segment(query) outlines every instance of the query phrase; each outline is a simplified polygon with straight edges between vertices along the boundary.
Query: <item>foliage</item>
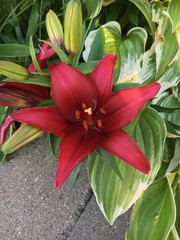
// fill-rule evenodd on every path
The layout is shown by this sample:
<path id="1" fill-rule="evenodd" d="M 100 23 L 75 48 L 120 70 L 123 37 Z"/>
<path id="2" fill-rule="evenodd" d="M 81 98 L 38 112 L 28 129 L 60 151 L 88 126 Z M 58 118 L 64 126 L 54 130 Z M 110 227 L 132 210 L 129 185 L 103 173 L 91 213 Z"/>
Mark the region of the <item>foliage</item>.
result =
<path id="1" fill-rule="evenodd" d="M 52 42 L 46 41 L 49 37 L 46 30 L 46 15 L 50 9 L 55 12 L 63 27 L 66 7 L 70 0 L 55 1 L 45 0 L 14 0 L 8 1 L 2 0 L 0 8 L 0 60 L 13 62 L 27 68 L 32 61 L 38 72 L 32 72 L 28 79 L 20 80 L 24 84 L 34 84 L 46 87 L 51 87 L 48 66 L 60 61 L 71 65 L 86 75 L 90 73 L 98 62 L 106 55 L 112 53 L 119 57 L 115 67 L 113 83 L 113 91 L 124 89 L 156 82 L 161 83 L 161 88 L 156 98 L 143 109 L 135 121 L 128 125 L 125 129 L 140 147 L 150 161 L 151 169 L 149 175 L 144 175 L 114 156 L 100 148 L 88 158 L 88 175 L 90 184 L 96 197 L 97 203 L 111 225 L 117 217 L 125 212 L 134 204 L 129 228 L 126 235 L 127 240 L 159 239 L 163 240 L 180 239 L 180 221 L 179 217 L 180 207 L 180 103 L 180 1 L 174 0 L 165 1 L 161 0 L 152 1 L 144 0 L 107 0 L 91 1 L 81 0 L 83 14 L 82 37 L 81 45 L 78 41 L 78 53 L 72 56 L 64 47 L 59 46 Z M 57 53 L 49 58 L 46 67 L 42 68 L 37 57 L 42 42 L 46 43 Z M 51 153 L 57 158 L 60 138 L 51 133 L 49 137 Z M 1 119 L 1 126 L 8 115 L 16 109 L 10 107 L 0 106 Z M 74 185 L 80 173 L 79 164 L 69 178 L 70 188 Z M 6 75 L 0 75 L 0 82 L 15 82 L 20 81 Z M 37 106 L 52 106 L 54 102 L 48 99 L 39 102 Z M 0 160 L 5 160 L 5 154 L 0 150 Z M 14 128 L 8 134 L 13 135 Z"/>

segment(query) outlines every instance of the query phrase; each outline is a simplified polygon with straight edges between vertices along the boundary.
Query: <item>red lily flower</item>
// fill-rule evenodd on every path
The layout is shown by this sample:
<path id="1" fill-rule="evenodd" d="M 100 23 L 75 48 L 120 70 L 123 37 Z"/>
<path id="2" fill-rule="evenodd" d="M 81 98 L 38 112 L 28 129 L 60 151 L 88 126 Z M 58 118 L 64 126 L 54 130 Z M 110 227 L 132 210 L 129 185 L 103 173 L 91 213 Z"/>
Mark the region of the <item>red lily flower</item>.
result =
<path id="1" fill-rule="evenodd" d="M 56 55 L 56 53 L 47 43 L 43 43 L 40 50 L 36 56 L 36 58 L 38 62 L 41 69 L 46 69 L 47 67 L 47 59 L 55 55 Z M 29 71 L 31 72 L 35 72 L 37 71 L 33 63 L 31 63 L 28 68 Z M 49 41 L 49 39 L 46 40 Z"/>
<path id="2" fill-rule="evenodd" d="M 67 178 L 72 170 L 90 153 L 95 151 L 98 146 L 115 155 L 142 172 L 147 174 L 150 170 L 150 164 L 139 147 L 134 141 L 122 128 L 135 119 L 145 103 L 154 97 L 160 89 L 159 83 L 153 83 L 146 86 L 127 89 L 117 92 L 112 92 L 112 85 L 113 71 L 116 60 L 116 55 L 108 55 L 100 61 L 88 78 L 75 69 L 63 63 L 58 63 L 50 67 L 52 90 L 52 94 L 57 107 L 44 107 L 27 109 L 23 109 L 15 112 L 10 115 L 2 127 L 1 134 L 1 141 L 4 140 L 8 127 L 14 120 L 31 124 L 46 131 L 51 132 L 62 138 L 58 160 L 58 167 L 55 179 L 55 187 L 57 188 L 61 186 Z"/>
<path id="3" fill-rule="evenodd" d="M 47 87 L 37 85 L 33 84 L 29 84 L 13 82 L 8 82 L 0 84 L 0 105 L 4 106 L 19 107 L 31 107 L 36 106 L 38 102 L 42 100 L 49 99 L 50 97 Z"/>

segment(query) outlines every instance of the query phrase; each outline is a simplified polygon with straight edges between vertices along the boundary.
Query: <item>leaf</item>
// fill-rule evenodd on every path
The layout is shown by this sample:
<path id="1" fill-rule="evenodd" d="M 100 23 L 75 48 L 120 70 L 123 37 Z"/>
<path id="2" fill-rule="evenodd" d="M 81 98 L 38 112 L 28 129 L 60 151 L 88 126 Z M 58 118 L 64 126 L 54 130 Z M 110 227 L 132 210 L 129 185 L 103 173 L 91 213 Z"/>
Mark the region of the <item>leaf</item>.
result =
<path id="1" fill-rule="evenodd" d="M 151 6 L 149 2 L 147 1 L 149 0 L 129 0 L 136 5 L 143 14 L 145 17 L 150 27 L 152 35 L 153 33 L 154 35 L 155 29 L 155 25 L 152 21 L 152 17 Z"/>
<path id="2" fill-rule="evenodd" d="M 103 162 L 97 154 L 91 155 L 88 166 L 89 181 L 96 197 L 97 202 L 101 210 L 111 225 L 117 217 L 121 214 L 128 210 L 141 195 L 146 188 L 151 184 L 157 173 L 161 165 L 165 137 L 166 131 L 164 123 L 162 119 L 157 112 L 149 108 L 144 111 L 141 115 L 133 130 L 132 135 L 135 140 L 141 148 L 145 153 L 150 162 L 151 166 L 151 172 L 147 175 L 144 174 L 135 169 L 123 161 L 114 156 L 114 160 L 115 160 L 124 181 L 122 181 L 119 177 L 109 165 Z"/>
<path id="3" fill-rule="evenodd" d="M 103 0 L 94 0 L 88 1 L 90 0 L 85 0 L 85 4 L 87 11 L 88 18 L 94 18 L 98 15 L 102 8 L 102 6 Z"/>
<path id="4" fill-rule="evenodd" d="M 164 9 L 160 3 L 159 2 L 154 4 L 153 3 L 153 8 L 152 12 L 153 14 L 153 18 L 152 20 L 157 23 L 158 27 L 155 33 L 155 42 L 156 62 L 156 70 L 157 76 L 161 75 L 165 70 L 174 58 L 178 50 L 178 44 L 177 39 L 175 33 L 172 33 L 171 27 L 171 23 L 169 17 L 164 13 Z"/>
<path id="5" fill-rule="evenodd" d="M 45 43 L 49 45 L 49 46 L 55 50 L 61 61 L 67 64 L 68 63 L 68 59 L 66 55 L 60 47 L 56 45 L 51 42 L 40 40 L 40 41 Z"/>
<path id="6" fill-rule="evenodd" d="M 145 50 L 145 46 L 147 39 L 147 35 L 146 31 L 142 28 L 137 27 L 132 29 L 127 33 L 127 36 L 125 40 L 120 44 L 119 54 L 120 68 L 120 74 L 118 80 L 118 82 L 130 82 L 134 80 L 132 79 L 136 79 L 136 78 L 139 73 L 141 69 L 141 63 L 143 59 L 143 55 Z"/>
<path id="7" fill-rule="evenodd" d="M 150 186 L 144 193 L 142 197 L 137 201 L 133 209 L 132 215 L 131 217 L 130 226 L 127 232 L 126 240 L 142 240 L 146 239 L 147 240 L 157 239 L 166 240 L 173 226 L 175 221 L 175 217 L 176 213 L 175 204 L 171 188 L 166 178 L 164 177 L 153 182 Z"/>
<path id="8" fill-rule="evenodd" d="M 76 68 L 80 71 L 85 74 L 87 74 L 91 73 L 94 68 L 99 61 L 90 61 L 83 63 L 79 64 Z"/>
<path id="9" fill-rule="evenodd" d="M 25 45 L 17 44 L 0 44 L 0 57 L 10 57 L 8 58 L 15 57 L 23 57 L 30 56 L 30 54 L 29 47 Z"/>
<path id="10" fill-rule="evenodd" d="M 2 163 L 5 159 L 6 155 L 3 151 L 2 152 L 0 148 L 0 163 Z M 1 146 L 1 145 L 0 144 L 0 146 Z"/>
<path id="11" fill-rule="evenodd" d="M 40 11 L 39 7 L 40 9 L 39 2 L 37 1 L 35 1 L 33 5 L 29 19 L 28 26 L 26 34 L 26 42 L 29 42 L 31 36 L 33 36 L 35 34 L 36 30 L 38 27 L 38 23 L 40 15 L 39 13 Z"/>
<path id="12" fill-rule="evenodd" d="M 37 72 L 41 73 L 42 71 L 36 58 L 35 51 L 33 43 L 32 36 L 30 38 L 29 44 L 29 48 L 32 60 L 33 63 L 35 68 L 36 68 Z"/>
<path id="13" fill-rule="evenodd" d="M 58 157 L 59 147 L 61 140 L 59 137 L 54 134 L 50 133 L 49 136 L 50 148 L 54 157 L 57 159 Z"/>
<path id="14" fill-rule="evenodd" d="M 176 218 L 176 222 L 175 224 L 178 235 L 180 236 L 180 183 L 179 183 L 176 189 L 175 202 L 176 200 L 176 210 L 177 214 Z"/>
<path id="15" fill-rule="evenodd" d="M 73 170 L 68 178 L 68 185 L 69 189 L 72 189 L 74 186 L 80 174 L 81 167 L 81 163 L 79 164 L 78 164 L 76 168 Z"/>
<path id="16" fill-rule="evenodd" d="M 25 80 L 19 80 L 19 81 L 15 79 L 11 78 L 7 78 L 2 81 L 7 82 L 19 82 L 27 84 L 34 84 L 44 86 L 50 87 L 51 86 L 50 81 L 50 79 L 45 77 L 33 77 L 35 78 L 31 77 L 33 78 L 29 78 Z"/>
<path id="17" fill-rule="evenodd" d="M 180 21 L 180 1 L 175 0 L 171 0 L 170 4 L 169 5 L 167 10 L 170 16 L 170 19 L 172 23 L 172 32 L 174 32 L 177 26 Z"/>
<path id="18" fill-rule="evenodd" d="M 174 225 L 167 239 L 168 240 L 179 240 L 179 237 L 176 229 Z"/>

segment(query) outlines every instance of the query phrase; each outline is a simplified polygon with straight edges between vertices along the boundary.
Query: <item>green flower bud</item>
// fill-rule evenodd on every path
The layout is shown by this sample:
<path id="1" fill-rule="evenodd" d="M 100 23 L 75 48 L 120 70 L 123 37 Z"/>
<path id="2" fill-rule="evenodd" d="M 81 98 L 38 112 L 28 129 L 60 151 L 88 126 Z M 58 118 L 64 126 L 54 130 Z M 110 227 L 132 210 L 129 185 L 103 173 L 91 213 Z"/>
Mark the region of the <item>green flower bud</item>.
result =
<path id="1" fill-rule="evenodd" d="M 80 48 L 82 40 L 82 8 L 81 4 L 79 0 L 70 0 L 70 1 L 67 6 L 65 14 L 64 27 L 64 42 L 65 48 L 68 53 L 73 56 L 76 55 Z"/>
<path id="2" fill-rule="evenodd" d="M 6 61 L 1 61 L 0 59 L 0 74 L 4 75 L 10 78 L 12 78 L 18 80 L 25 80 L 29 78 L 30 76 L 30 72 L 25 68 L 19 65 L 12 62 Z"/>
<path id="3" fill-rule="evenodd" d="M 52 43 L 53 43 L 61 47 L 63 46 L 63 31 L 62 26 L 56 14 L 51 10 L 50 9 L 46 16 L 46 27 L 48 35 Z"/>
<path id="4" fill-rule="evenodd" d="M 26 123 L 22 123 L 20 127 L 20 128 L 17 129 L 6 142 L 2 145 L 1 150 L 2 151 L 6 154 L 9 154 L 17 150 L 26 144 L 40 136 L 44 133 L 44 131 L 40 129 L 34 127 Z"/>

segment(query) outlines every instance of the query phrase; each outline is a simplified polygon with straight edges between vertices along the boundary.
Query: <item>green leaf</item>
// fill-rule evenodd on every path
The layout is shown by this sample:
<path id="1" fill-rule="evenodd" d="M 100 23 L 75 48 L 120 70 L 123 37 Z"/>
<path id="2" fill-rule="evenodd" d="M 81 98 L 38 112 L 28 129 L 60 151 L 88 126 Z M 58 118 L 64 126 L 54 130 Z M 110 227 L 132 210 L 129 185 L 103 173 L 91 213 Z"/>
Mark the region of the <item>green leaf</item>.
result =
<path id="1" fill-rule="evenodd" d="M 176 189 L 175 202 L 176 200 L 176 210 L 177 214 L 176 218 L 176 222 L 175 224 L 178 235 L 180 236 L 180 183 L 179 183 Z"/>
<path id="2" fill-rule="evenodd" d="M 29 47 L 24 45 L 18 44 L 0 44 L 0 57 L 23 57 L 30 56 L 30 54 Z"/>
<path id="3" fill-rule="evenodd" d="M 80 174 L 81 167 L 81 163 L 79 164 L 78 164 L 76 168 L 73 170 L 68 178 L 68 185 L 69 189 L 72 189 L 74 186 Z"/>
<path id="4" fill-rule="evenodd" d="M 94 68 L 99 61 L 90 61 L 83 63 L 79 64 L 76 68 L 80 71 L 85 74 L 87 74 L 91 73 Z"/>
<path id="5" fill-rule="evenodd" d="M 44 86 L 50 87 L 51 86 L 50 79 L 45 77 L 40 77 L 39 76 L 35 77 L 33 79 L 33 77 L 26 80 L 18 80 L 10 78 L 7 78 L 2 81 L 6 82 L 19 82 L 27 84 L 34 84 Z"/>
<path id="6" fill-rule="evenodd" d="M 0 149 L 0 163 L 1 163 L 5 160 L 6 154 L 2 151 Z M 0 144 L 0 146 L 1 146 L 1 145 Z"/>
<path id="7" fill-rule="evenodd" d="M 146 31 L 142 28 L 137 27 L 132 29 L 127 33 L 127 37 L 126 38 L 120 45 L 119 53 L 120 69 L 120 74 L 118 80 L 118 82 L 130 82 L 137 78 L 141 69 L 141 62 L 142 62 L 145 49 L 145 45 L 147 40 L 147 35 Z"/>
<path id="8" fill-rule="evenodd" d="M 96 17 L 99 13 L 101 11 L 102 7 L 103 0 L 94 0 L 88 1 L 90 0 L 85 0 L 85 5 L 87 10 L 87 14 L 88 18 L 92 18 Z"/>
<path id="9" fill-rule="evenodd" d="M 180 21 L 180 1 L 175 0 L 171 0 L 170 4 L 169 5 L 167 10 L 170 16 L 170 19 L 172 23 L 172 32 L 174 32 L 177 26 Z"/>
<path id="10" fill-rule="evenodd" d="M 149 2 L 147 1 L 149 0 L 129 0 L 136 5 L 143 14 L 145 17 L 150 27 L 152 34 L 154 34 L 155 30 L 155 25 L 152 21 L 152 15 L 151 6 Z"/>
<path id="11" fill-rule="evenodd" d="M 49 45 L 49 46 L 55 50 L 61 61 L 67 64 L 68 63 L 68 59 L 66 55 L 62 49 L 58 46 L 54 44 L 51 42 L 40 40 L 40 41 L 45 43 Z"/>
<path id="12" fill-rule="evenodd" d="M 35 50 L 34 47 L 32 37 L 31 35 L 29 43 L 29 48 L 33 64 L 34 64 L 34 66 L 39 73 L 43 72 L 42 71 L 36 58 Z"/>
<path id="13" fill-rule="evenodd" d="M 147 175 L 142 173 L 132 167 L 123 161 L 114 156 L 114 160 L 115 160 L 124 181 L 122 181 L 112 168 L 109 167 L 109 165 L 102 161 L 100 157 L 96 154 L 91 155 L 88 166 L 89 181 L 96 197 L 97 202 L 101 210 L 109 222 L 112 224 L 117 217 L 121 214 L 128 210 L 141 195 L 146 188 L 151 184 L 155 177 L 161 165 L 164 143 L 166 132 L 165 126 L 163 121 L 157 112 L 151 109 L 146 109 L 141 115 L 132 132 L 132 136 L 141 148 L 145 153 L 150 162 L 151 166 L 151 172 Z"/>
<path id="14" fill-rule="evenodd" d="M 153 182 L 153 184 L 145 191 L 143 195 L 136 203 L 133 210 L 130 223 L 130 227 L 127 232 L 126 240 L 144 240 L 144 239 L 148 240 L 157 239 L 166 240 L 173 226 L 175 221 L 175 217 L 176 213 L 175 204 L 171 188 L 166 178 L 162 178 Z"/>
<path id="15" fill-rule="evenodd" d="M 61 140 L 59 137 L 54 134 L 50 133 L 49 136 L 50 148 L 54 157 L 57 159 L 58 157 L 59 147 Z"/>
<path id="16" fill-rule="evenodd" d="M 175 33 L 172 33 L 170 20 L 168 16 L 164 14 L 164 9 L 160 3 L 159 2 L 154 4 L 153 3 L 153 8 L 152 13 L 153 11 L 153 21 L 157 23 L 158 27 L 155 33 L 155 42 L 156 62 L 156 68 L 157 76 L 161 75 L 163 73 L 174 58 L 178 50 L 178 42 Z"/>
<path id="17" fill-rule="evenodd" d="M 38 27 L 38 23 L 40 15 L 39 13 L 40 11 L 39 7 L 40 9 L 39 3 L 40 2 L 36 1 L 35 2 L 33 5 L 29 19 L 29 22 L 26 34 L 26 42 L 29 42 L 31 36 L 33 36 L 35 34 L 36 30 Z"/>
<path id="18" fill-rule="evenodd" d="M 180 238 L 178 235 L 177 231 L 174 225 L 167 239 L 168 240 L 179 240 Z"/>

